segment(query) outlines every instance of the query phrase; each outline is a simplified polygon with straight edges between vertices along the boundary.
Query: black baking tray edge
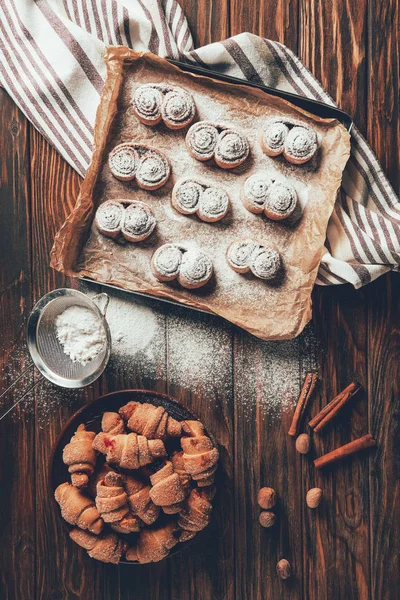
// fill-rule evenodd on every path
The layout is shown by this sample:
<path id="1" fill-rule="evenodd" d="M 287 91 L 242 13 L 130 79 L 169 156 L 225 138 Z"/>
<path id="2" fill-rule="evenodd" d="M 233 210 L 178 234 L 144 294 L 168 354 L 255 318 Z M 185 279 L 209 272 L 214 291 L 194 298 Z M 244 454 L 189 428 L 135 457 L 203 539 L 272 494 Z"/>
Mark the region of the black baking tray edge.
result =
<path id="1" fill-rule="evenodd" d="M 353 123 L 352 119 L 347 113 L 336 107 L 311 99 L 288 92 L 227 75 L 202 67 L 188 63 L 171 59 L 166 59 L 172 64 L 185 71 L 237 85 L 244 85 L 260 89 L 271 95 L 279 97 L 288 101 L 302 109 L 319 117 L 324 118 L 336 118 L 350 133 Z M 83 281 L 117 290 L 134 294 L 143 297 L 207 314 L 214 314 L 213 312 L 200 309 L 172 300 L 149 294 L 125 289 L 119 286 L 94 280 L 88 277 L 80 277 Z"/>

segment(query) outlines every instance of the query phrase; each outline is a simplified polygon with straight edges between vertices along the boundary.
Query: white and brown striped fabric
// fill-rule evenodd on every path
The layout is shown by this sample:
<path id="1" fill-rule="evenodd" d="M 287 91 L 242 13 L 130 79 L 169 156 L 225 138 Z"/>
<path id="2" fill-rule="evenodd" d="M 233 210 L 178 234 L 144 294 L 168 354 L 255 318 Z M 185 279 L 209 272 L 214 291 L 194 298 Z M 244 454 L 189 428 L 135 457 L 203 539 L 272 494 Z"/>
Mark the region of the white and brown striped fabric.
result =
<path id="1" fill-rule="evenodd" d="M 0 0 L 0 82 L 33 124 L 80 174 L 84 175 L 90 161 L 95 115 L 105 76 L 104 53 L 106 45 L 126 45 L 138 51 L 148 49 L 160 55 L 188 61 L 234 76 L 282 89 L 332 104 L 332 100 L 298 58 L 283 45 L 247 33 L 195 50 L 186 19 L 177 0 Z M 317 281 L 321 286 L 351 282 L 356 288 L 366 284 L 391 269 L 398 270 L 400 262 L 400 203 L 370 148 L 357 129 L 353 127 L 351 156 L 344 173 L 341 191 L 328 227 L 326 245 Z"/>

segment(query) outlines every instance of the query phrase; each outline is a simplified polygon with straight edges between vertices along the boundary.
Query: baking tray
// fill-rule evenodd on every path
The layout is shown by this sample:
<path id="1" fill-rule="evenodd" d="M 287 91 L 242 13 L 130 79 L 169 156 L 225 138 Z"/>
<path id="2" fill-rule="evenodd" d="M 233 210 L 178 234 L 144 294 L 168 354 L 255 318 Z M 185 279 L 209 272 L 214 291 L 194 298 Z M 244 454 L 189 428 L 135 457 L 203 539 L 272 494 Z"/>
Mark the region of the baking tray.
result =
<path id="1" fill-rule="evenodd" d="M 322 118 L 336 118 L 350 133 L 353 123 L 352 118 L 345 112 L 338 108 L 319 101 L 274 88 L 224 74 L 220 73 L 216 71 L 188 63 L 171 59 L 166 59 L 172 64 L 185 71 L 211 78 L 237 85 L 245 85 L 251 87 L 260 89 L 271 95 L 279 97 L 288 101 L 302 109 Z M 128 290 L 116 285 L 98 282 L 88 277 L 80 277 L 81 280 L 87 282 L 146 298 L 171 305 L 181 308 L 181 307 L 198 312 L 217 316 L 213 312 L 191 306 L 169 299 L 159 297 L 149 294 Z"/>

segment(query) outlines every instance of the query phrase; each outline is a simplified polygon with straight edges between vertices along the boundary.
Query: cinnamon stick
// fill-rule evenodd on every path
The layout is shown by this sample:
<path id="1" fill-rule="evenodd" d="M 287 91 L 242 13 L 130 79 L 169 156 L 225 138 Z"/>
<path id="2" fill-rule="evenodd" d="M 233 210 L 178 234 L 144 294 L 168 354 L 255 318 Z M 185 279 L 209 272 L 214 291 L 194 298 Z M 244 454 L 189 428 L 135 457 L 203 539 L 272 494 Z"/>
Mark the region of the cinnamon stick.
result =
<path id="1" fill-rule="evenodd" d="M 359 451 L 363 450 L 376 445 L 376 442 L 370 433 L 336 449 L 314 460 L 314 464 L 317 469 L 325 467 Z"/>
<path id="2" fill-rule="evenodd" d="M 317 433 L 322 429 L 334 418 L 335 418 L 341 409 L 361 388 L 361 384 L 358 382 L 352 382 L 330 402 L 309 422 L 309 426 Z"/>
<path id="3" fill-rule="evenodd" d="M 297 436 L 298 434 L 302 418 L 311 396 L 315 388 L 318 378 L 317 373 L 313 372 L 309 372 L 306 376 L 296 407 L 288 434 L 292 436 Z"/>

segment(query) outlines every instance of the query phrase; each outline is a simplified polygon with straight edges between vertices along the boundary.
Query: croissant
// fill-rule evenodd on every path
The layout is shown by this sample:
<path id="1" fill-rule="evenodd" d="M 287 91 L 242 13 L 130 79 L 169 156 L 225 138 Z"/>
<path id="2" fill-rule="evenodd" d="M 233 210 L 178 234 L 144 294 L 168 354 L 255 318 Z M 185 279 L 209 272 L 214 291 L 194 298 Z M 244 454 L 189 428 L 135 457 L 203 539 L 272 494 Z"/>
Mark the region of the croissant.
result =
<path id="1" fill-rule="evenodd" d="M 162 406 L 157 407 L 151 404 L 131 401 L 124 406 L 120 408 L 119 413 L 126 422 L 129 429 L 150 439 L 158 439 L 165 440 L 170 437 L 179 437 L 182 431 L 182 427 L 181 423 L 172 418 Z"/>
<path id="2" fill-rule="evenodd" d="M 70 533 L 70 538 L 79 545 L 87 550 L 90 557 L 107 563 L 118 564 L 125 550 L 125 546 L 122 540 L 114 533 L 109 533 L 99 536 L 75 528 Z"/>
<path id="3" fill-rule="evenodd" d="M 171 456 L 171 460 L 174 470 L 178 475 L 180 479 L 183 486 L 184 487 L 188 486 L 190 482 L 190 475 L 186 472 L 185 467 L 185 463 L 183 455 L 183 451 L 175 451 Z"/>
<path id="4" fill-rule="evenodd" d="M 105 412 L 102 418 L 101 427 L 102 431 L 114 435 L 126 433 L 125 429 L 125 425 L 123 420 L 118 413 L 114 412 Z"/>
<path id="5" fill-rule="evenodd" d="M 145 437 L 135 433 L 114 435 L 102 432 L 100 432 L 95 438 L 93 442 L 93 448 L 106 455 L 106 460 L 122 468 L 135 470 L 154 461 L 157 458 L 162 458 L 166 456 L 166 451 L 162 440 L 149 440 Z"/>
<path id="6" fill-rule="evenodd" d="M 128 533 L 140 530 L 140 520 L 136 517 L 130 514 L 127 495 L 124 488 L 124 481 L 122 476 L 117 473 L 110 471 L 97 485 L 96 506 L 104 521 L 111 524 L 111 528 L 121 533 Z"/>
<path id="7" fill-rule="evenodd" d="M 186 472 L 190 474 L 193 480 L 197 481 L 198 486 L 201 487 L 212 485 L 214 481 L 214 474 L 216 470 L 219 457 L 218 451 L 209 437 L 205 435 L 203 425 L 198 421 L 185 421 L 182 425 L 183 430 L 186 435 L 181 438 L 181 444 L 183 451 L 183 459 Z"/>
<path id="8" fill-rule="evenodd" d="M 137 517 L 146 524 L 150 525 L 156 521 L 160 512 L 160 508 L 153 503 L 149 494 L 151 487 L 142 481 L 136 478 L 132 475 L 125 475 L 125 489 L 128 496 L 128 502 L 132 514 L 137 516 Z"/>
<path id="9" fill-rule="evenodd" d="M 212 505 L 210 501 L 214 494 L 214 490 L 199 490 L 195 488 L 191 492 L 185 502 L 183 507 L 180 512 L 177 523 L 182 530 L 179 538 L 181 542 L 187 541 L 192 538 L 209 524 L 212 510 Z"/>
<path id="10" fill-rule="evenodd" d="M 144 563 L 158 562 L 167 556 L 169 552 L 179 541 L 177 535 L 179 530 L 175 522 L 170 522 L 163 526 L 156 529 L 142 529 L 136 546 L 129 548 L 126 554 L 127 560 L 136 560 L 143 564 Z"/>
<path id="11" fill-rule="evenodd" d="M 66 482 L 58 486 L 55 491 L 55 498 L 60 506 L 62 516 L 66 521 L 72 525 L 76 525 L 82 529 L 87 529 L 94 534 L 98 534 L 103 530 L 104 522 L 92 499 L 87 496 L 74 486 Z"/>
<path id="12" fill-rule="evenodd" d="M 69 466 L 68 470 L 71 475 L 71 483 L 78 488 L 84 488 L 88 483 L 89 477 L 94 471 L 97 453 L 92 446 L 93 439 L 95 438 L 95 432 L 87 431 L 84 424 L 80 424 L 70 441 L 65 447 L 63 451 L 63 462 Z"/>
<path id="13" fill-rule="evenodd" d="M 164 512 L 168 514 L 173 514 L 178 512 L 182 506 L 182 503 L 188 492 L 182 485 L 179 475 L 175 473 L 171 461 L 166 461 L 165 466 L 150 476 L 150 480 L 153 487 L 151 488 L 149 493 L 151 499 L 157 506 L 161 506 Z"/>
<path id="14" fill-rule="evenodd" d="M 104 479 L 107 474 L 112 470 L 111 466 L 106 462 L 96 467 L 94 472 L 92 476 L 90 477 L 89 482 L 85 491 L 91 496 L 89 497 L 95 498 L 97 494 L 97 484 Z"/>

